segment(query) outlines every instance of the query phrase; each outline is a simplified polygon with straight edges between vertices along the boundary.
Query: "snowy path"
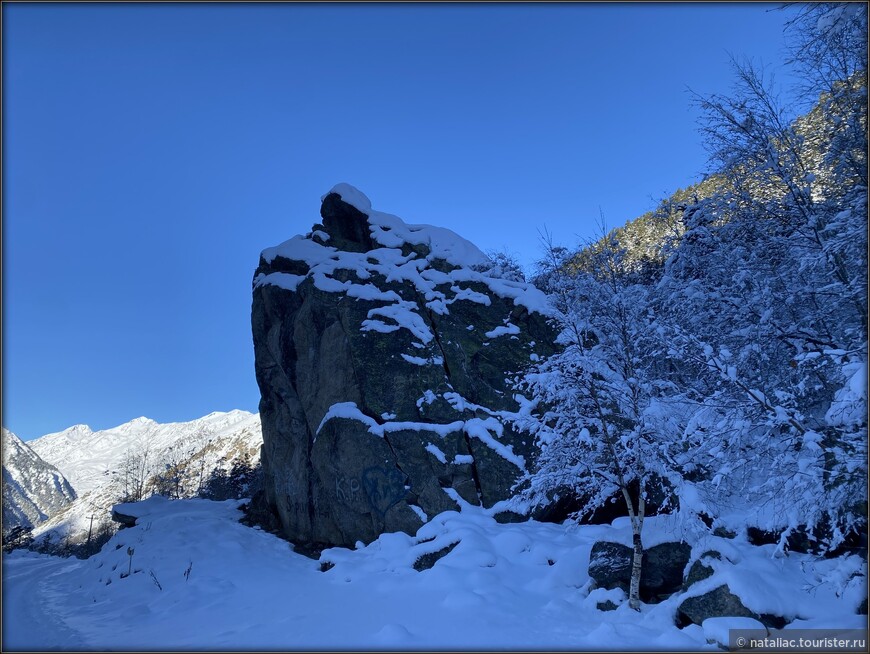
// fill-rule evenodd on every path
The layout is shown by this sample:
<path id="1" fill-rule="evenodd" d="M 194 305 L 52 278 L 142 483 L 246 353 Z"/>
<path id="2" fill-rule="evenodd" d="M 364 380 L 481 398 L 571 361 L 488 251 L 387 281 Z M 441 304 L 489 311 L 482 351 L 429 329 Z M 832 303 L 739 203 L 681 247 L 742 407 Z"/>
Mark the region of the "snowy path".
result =
<path id="1" fill-rule="evenodd" d="M 69 627 L 53 606 L 58 598 L 52 596 L 57 592 L 53 587 L 58 576 L 71 568 L 68 560 L 32 554 L 23 556 L 3 557 L 3 598 L 4 614 L 2 638 L 2 650 L 64 650 L 87 649 L 88 645 L 82 635 Z M 7 612 L 14 614 L 14 619 L 6 619 Z"/>

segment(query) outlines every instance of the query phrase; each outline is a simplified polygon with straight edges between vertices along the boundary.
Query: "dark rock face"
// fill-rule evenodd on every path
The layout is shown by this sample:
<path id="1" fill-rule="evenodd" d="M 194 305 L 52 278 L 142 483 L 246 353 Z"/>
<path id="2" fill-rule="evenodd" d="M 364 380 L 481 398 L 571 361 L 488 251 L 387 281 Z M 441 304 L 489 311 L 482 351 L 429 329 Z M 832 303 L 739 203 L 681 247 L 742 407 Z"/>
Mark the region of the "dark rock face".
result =
<path id="1" fill-rule="evenodd" d="M 281 526 L 280 521 L 276 513 L 266 500 L 265 493 L 262 489 L 254 494 L 249 503 L 240 507 L 245 514 L 241 521 L 244 524 L 251 526 L 259 526 L 268 532 L 277 534 L 281 532 Z"/>
<path id="2" fill-rule="evenodd" d="M 555 334 L 548 324 L 545 296 L 530 285 L 505 278 L 473 245 L 444 229 L 404 224 L 398 218 L 372 210 L 366 197 L 349 185 L 339 185 L 322 200 L 321 221 L 307 237 L 298 237 L 263 252 L 254 278 L 252 320 L 256 374 L 261 393 L 260 411 L 264 441 L 262 453 L 266 500 L 276 511 L 286 536 L 295 543 L 351 546 L 357 541 L 369 542 L 389 530 L 414 533 L 428 516 L 458 508 L 454 497 L 488 506 L 506 498 L 533 451 L 528 437 L 515 434 L 505 419 L 519 410 L 508 379 L 536 357 L 552 353 Z"/>
<path id="3" fill-rule="evenodd" d="M 339 194 L 331 193 L 324 198 L 321 208 L 322 224 L 323 230 L 330 235 L 331 245 L 343 250 L 357 252 L 364 252 L 378 247 L 372 240 L 368 227 L 367 216 L 355 207 L 344 202 Z"/>
<path id="4" fill-rule="evenodd" d="M 710 577 L 714 574 L 714 570 L 703 562 L 705 558 L 712 558 L 721 559 L 721 555 L 717 552 L 707 552 L 692 564 L 687 575 L 684 585 L 685 589 L 698 582 Z"/>
<path id="5" fill-rule="evenodd" d="M 532 515 L 534 519 L 543 522 L 561 523 L 567 519 L 576 519 L 579 524 L 611 524 L 616 518 L 629 516 L 621 491 L 617 491 L 607 500 L 591 511 L 588 510 L 591 498 L 578 495 L 570 486 L 562 486 L 553 492 L 551 501 L 534 509 Z M 662 489 L 670 487 L 666 481 L 656 478 L 647 488 L 646 496 L 645 515 L 652 516 L 670 512 L 672 508 L 668 503 L 668 493 Z M 636 497 L 640 489 L 636 480 L 629 483 L 629 492 Z"/>
<path id="6" fill-rule="evenodd" d="M 672 594 L 682 587 L 684 569 L 690 559 L 691 547 L 686 543 L 661 543 L 644 551 L 642 566 L 640 590 L 641 599 L 645 601 L 654 601 L 662 596 Z M 600 541 L 594 544 L 590 556 L 589 575 L 598 587 L 607 589 L 620 588 L 628 592 L 630 582 L 633 551 L 630 547 L 616 543 Z"/>
<path id="7" fill-rule="evenodd" d="M 843 543 L 835 549 L 830 549 L 826 546 L 830 541 L 832 533 L 831 526 L 826 520 L 810 531 L 806 526 L 802 525 L 791 531 L 785 538 L 785 549 L 792 552 L 807 553 L 829 557 L 835 557 L 849 551 L 857 553 L 866 551 L 866 532 L 863 536 L 865 541 L 861 543 L 861 534 L 853 532 L 849 534 Z M 775 531 L 764 530 L 750 526 L 747 530 L 747 540 L 754 545 L 779 544 L 784 532 L 782 529 Z"/>
<path id="8" fill-rule="evenodd" d="M 691 546 L 683 542 L 672 542 L 661 544 L 650 548 L 644 552 L 643 570 L 641 578 L 641 587 L 646 589 L 647 594 L 658 596 L 671 594 L 681 589 L 683 581 L 683 573 L 691 555 Z"/>
<path id="9" fill-rule="evenodd" d="M 120 524 L 120 529 L 136 526 L 137 521 L 137 517 L 131 516 L 118 511 L 113 507 L 111 514 L 112 520 Z"/>
<path id="10" fill-rule="evenodd" d="M 593 580 L 597 588 L 611 589 L 618 588 L 628 591 L 631 575 L 631 565 L 633 553 L 632 548 L 621 544 L 603 541 L 599 541 L 594 544 L 591 551 L 588 573 Z"/>
<path id="11" fill-rule="evenodd" d="M 436 562 L 448 554 L 458 545 L 458 541 L 457 541 L 435 552 L 422 555 L 414 562 L 413 567 L 416 571 L 421 572 L 432 568 Z"/>

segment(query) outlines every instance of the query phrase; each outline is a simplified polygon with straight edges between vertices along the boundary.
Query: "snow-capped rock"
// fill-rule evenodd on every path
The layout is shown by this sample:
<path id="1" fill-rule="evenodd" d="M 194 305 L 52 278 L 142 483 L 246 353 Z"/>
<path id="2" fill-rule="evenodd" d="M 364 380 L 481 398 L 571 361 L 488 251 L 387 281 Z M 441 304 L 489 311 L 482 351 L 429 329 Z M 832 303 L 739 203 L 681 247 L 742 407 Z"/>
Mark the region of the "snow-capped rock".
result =
<path id="1" fill-rule="evenodd" d="M 349 185 L 340 183 L 322 198 L 321 220 L 307 236 L 299 236 L 263 251 L 254 276 L 252 322 L 264 434 L 264 470 L 267 499 L 278 511 L 286 534 L 292 541 L 346 545 L 371 541 L 386 531 L 414 532 L 427 517 L 457 507 L 445 488 L 472 502 L 490 506 L 508 497 L 512 485 L 524 471 L 532 445 L 513 431 L 505 418 L 520 410 L 508 379 L 536 356 L 551 354 L 555 335 L 546 321 L 551 312 L 546 296 L 534 286 L 507 275 L 472 243 L 441 227 L 406 224 L 397 217 L 373 210 L 367 196 Z"/>

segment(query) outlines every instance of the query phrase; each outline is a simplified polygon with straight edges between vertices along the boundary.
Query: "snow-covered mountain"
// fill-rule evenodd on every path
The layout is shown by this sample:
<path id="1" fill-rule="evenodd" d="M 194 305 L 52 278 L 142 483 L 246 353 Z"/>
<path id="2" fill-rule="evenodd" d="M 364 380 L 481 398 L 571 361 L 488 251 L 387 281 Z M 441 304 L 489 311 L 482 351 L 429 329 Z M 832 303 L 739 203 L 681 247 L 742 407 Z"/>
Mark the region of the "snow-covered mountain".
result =
<path id="1" fill-rule="evenodd" d="M 157 475 L 173 466 L 187 471 L 181 487 L 188 494 L 194 493 L 199 482 L 217 468 L 230 469 L 236 460 L 247 456 L 252 464 L 258 463 L 262 441 L 259 415 L 239 410 L 228 412 L 214 412 L 194 421 L 160 424 L 144 416 L 106 430 L 93 431 L 86 425 L 77 425 L 62 431 L 45 435 L 30 442 L 30 447 L 46 461 L 56 466 L 70 482 L 78 497 L 68 508 L 54 516 L 34 531 L 37 535 L 50 531 L 66 534 L 84 532 L 90 528 L 90 518 L 93 514 L 99 522 L 108 520 L 111 506 L 119 501 L 124 491 L 124 470 L 133 459 L 139 464 L 146 490 Z"/>
<path id="2" fill-rule="evenodd" d="M 76 496 L 72 486 L 58 469 L 45 461 L 31 448 L 10 431 L 2 428 L 3 448 L 2 470 L 3 474 L 3 532 L 15 526 L 34 527 L 70 505 Z"/>
<path id="3" fill-rule="evenodd" d="M 244 444 L 242 449 L 254 456 L 259 447 L 259 416 L 245 411 L 236 410 L 228 412 L 214 412 L 194 421 L 162 424 L 142 416 L 116 427 L 94 432 L 86 425 L 76 425 L 60 432 L 48 434 L 30 442 L 30 447 L 45 460 L 58 466 L 80 495 L 87 493 L 104 484 L 113 471 L 117 471 L 128 454 L 147 454 L 149 469 L 156 471 L 165 460 L 171 448 L 180 448 L 182 453 L 194 457 L 202 450 L 208 450 L 208 460 L 216 463 L 222 456 L 231 456 L 235 450 L 234 444 Z"/>

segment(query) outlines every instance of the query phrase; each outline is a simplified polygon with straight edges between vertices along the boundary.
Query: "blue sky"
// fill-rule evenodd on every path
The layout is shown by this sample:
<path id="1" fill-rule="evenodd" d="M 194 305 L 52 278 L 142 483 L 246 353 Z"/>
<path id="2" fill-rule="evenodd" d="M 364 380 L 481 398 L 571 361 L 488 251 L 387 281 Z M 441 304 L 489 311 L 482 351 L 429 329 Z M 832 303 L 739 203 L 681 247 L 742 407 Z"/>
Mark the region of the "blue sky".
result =
<path id="1" fill-rule="evenodd" d="M 687 86 L 701 93 L 729 91 L 728 53 L 755 58 L 777 71 L 783 58 L 785 12 L 763 4 L 441 4 L 361 5 L 3 4 L 3 310 L 3 424 L 25 440 L 81 422 L 101 430 L 143 415 L 162 422 L 189 420 L 217 410 L 258 410 L 250 327 L 250 283 L 260 250 L 307 231 L 319 218 L 319 197 L 338 182 L 350 182 L 370 196 L 374 207 L 413 222 L 450 227 L 484 249 L 506 249 L 529 266 L 539 254 L 539 231 L 546 227 L 564 245 L 593 237 L 601 210 L 612 228 L 653 208 L 659 198 L 698 179 L 706 162 Z"/>

